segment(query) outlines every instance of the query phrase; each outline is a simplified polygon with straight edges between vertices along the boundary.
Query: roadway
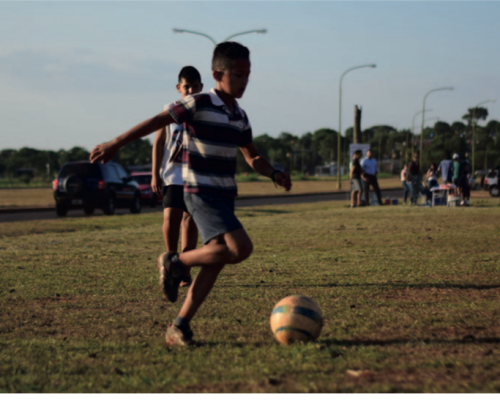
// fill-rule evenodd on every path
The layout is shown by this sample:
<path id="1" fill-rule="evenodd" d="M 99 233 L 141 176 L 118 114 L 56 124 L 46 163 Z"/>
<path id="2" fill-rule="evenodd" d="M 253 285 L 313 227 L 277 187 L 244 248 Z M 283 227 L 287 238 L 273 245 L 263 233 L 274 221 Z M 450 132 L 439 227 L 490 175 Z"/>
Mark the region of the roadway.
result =
<path id="1" fill-rule="evenodd" d="M 330 193 L 300 194 L 293 194 L 274 196 L 262 196 L 240 197 L 236 199 L 236 208 L 273 205 L 271 206 L 304 203 L 309 203 L 329 201 L 349 201 L 349 194 L 346 192 L 328 192 Z M 67 218 L 91 218 L 94 216 L 103 216 L 102 210 L 96 210 L 93 216 L 86 216 L 82 210 L 69 210 L 67 217 L 56 217 L 55 208 L 40 208 L 25 210 L 19 209 L 3 210 L 0 214 L 0 223 L 39 220 L 49 220 Z M 403 195 L 403 189 L 381 189 L 383 199 L 387 196 L 401 198 Z M 153 208 L 147 206 L 143 206 L 141 213 L 161 212 L 161 206 Z M 121 215 L 130 214 L 129 209 L 116 209 L 116 215 Z"/>

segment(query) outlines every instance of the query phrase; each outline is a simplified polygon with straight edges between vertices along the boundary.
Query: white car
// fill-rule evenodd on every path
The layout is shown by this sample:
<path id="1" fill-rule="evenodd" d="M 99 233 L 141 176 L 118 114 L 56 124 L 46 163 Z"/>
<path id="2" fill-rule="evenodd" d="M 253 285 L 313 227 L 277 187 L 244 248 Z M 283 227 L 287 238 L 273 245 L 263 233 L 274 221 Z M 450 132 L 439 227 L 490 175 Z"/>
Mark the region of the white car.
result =
<path id="1" fill-rule="evenodd" d="M 488 190 L 491 196 L 494 197 L 498 197 L 499 195 L 499 184 L 498 180 L 499 170 L 497 169 L 492 169 L 486 176 L 484 180 L 484 190 Z"/>

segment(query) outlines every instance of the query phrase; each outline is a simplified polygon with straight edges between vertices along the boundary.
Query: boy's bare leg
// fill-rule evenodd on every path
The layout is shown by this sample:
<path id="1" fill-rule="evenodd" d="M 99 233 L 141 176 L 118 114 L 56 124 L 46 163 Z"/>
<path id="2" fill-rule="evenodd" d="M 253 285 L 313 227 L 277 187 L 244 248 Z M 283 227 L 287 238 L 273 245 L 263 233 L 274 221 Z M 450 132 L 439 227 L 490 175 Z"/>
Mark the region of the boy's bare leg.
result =
<path id="1" fill-rule="evenodd" d="M 209 267 L 202 267 L 190 286 L 185 300 L 179 313 L 178 317 L 186 319 L 190 321 L 193 317 L 213 287 L 219 274 L 225 265 L 213 265 Z"/>
<path id="2" fill-rule="evenodd" d="M 193 344 L 192 339 L 192 332 L 189 327 L 189 323 L 212 289 L 219 274 L 226 263 L 238 263 L 249 257 L 253 249 L 252 242 L 243 228 L 221 235 L 213 239 L 201 248 L 182 253 L 177 256 L 178 260 L 187 267 L 197 266 L 201 266 L 200 271 L 189 288 L 186 298 L 182 306 L 178 316 L 173 323 L 169 325 L 165 337 L 167 345 L 188 345 Z"/>
<path id="3" fill-rule="evenodd" d="M 216 267 L 221 265 L 238 263 L 249 257 L 253 250 L 253 245 L 245 229 L 241 228 L 234 231 L 226 233 L 212 240 L 202 247 L 179 254 L 178 258 L 183 265 L 188 268 L 198 266 Z"/>
<path id="4" fill-rule="evenodd" d="M 351 207 L 355 207 L 359 205 L 358 197 L 359 191 L 352 191 L 351 194 Z"/>
<path id="5" fill-rule="evenodd" d="M 193 218 L 189 213 L 184 212 L 182 220 L 182 228 L 181 247 L 181 251 L 183 252 L 195 249 L 197 244 L 198 238 L 198 230 Z"/>
<path id="6" fill-rule="evenodd" d="M 179 314 L 179 317 L 191 320 L 213 287 L 218 276 L 225 264 L 237 263 L 242 261 L 250 255 L 253 249 L 251 241 L 244 229 L 240 229 L 221 235 L 211 241 L 201 248 L 183 253 L 179 255 L 179 260 L 185 265 L 188 263 L 196 263 L 193 265 L 201 265 L 200 271 L 193 281 Z"/>
<path id="7" fill-rule="evenodd" d="M 197 244 L 198 238 L 198 230 L 194 220 L 189 213 L 185 212 L 184 211 L 182 219 L 181 248 L 181 252 L 183 252 L 195 249 Z M 185 279 L 180 283 L 180 287 L 186 287 L 191 285 L 192 281 L 189 267 L 187 267 L 187 275 Z"/>
<path id="8" fill-rule="evenodd" d="M 356 191 L 354 197 L 354 204 L 355 206 L 359 206 L 361 205 L 360 202 L 360 191 Z"/>
<path id="9" fill-rule="evenodd" d="M 183 213 L 183 209 L 171 208 L 165 208 L 164 211 L 164 219 L 162 229 L 165 245 L 167 251 L 177 251 L 181 224 Z"/>

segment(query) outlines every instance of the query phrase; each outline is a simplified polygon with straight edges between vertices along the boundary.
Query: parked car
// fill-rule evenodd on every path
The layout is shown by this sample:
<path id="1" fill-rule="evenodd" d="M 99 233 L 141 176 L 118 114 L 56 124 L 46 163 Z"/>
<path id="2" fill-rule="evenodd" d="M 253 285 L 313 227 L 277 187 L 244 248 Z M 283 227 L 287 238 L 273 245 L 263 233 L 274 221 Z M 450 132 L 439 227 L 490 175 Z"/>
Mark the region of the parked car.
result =
<path id="1" fill-rule="evenodd" d="M 152 207 L 154 207 L 158 204 L 162 202 L 162 195 L 155 195 L 152 189 L 151 185 L 152 173 L 150 172 L 132 172 L 131 177 L 134 181 L 138 183 L 141 195 L 141 199 L 142 203 L 148 204 Z"/>
<path id="2" fill-rule="evenodd" d="M 499 181 L 498 183 L 499 169 L 497 168 L 489 171 L 484 180 L 484 187 L 483 185 L 484 190 L 488 190 L 491 196 L 494 197 L 498 197 L 499 195 Z"/>
<path id="3" fill-rule="evenodd" d="M 138 184 L 131 178 L 121 166 L 113 162 L 103 164 L 97 163 L 93 164 L 88 161 L 78 161 L 65 163 L 52 183 L 56 205 L 56 212 L 58 216 L 65 216 L 70 209 L 83 209 L 86 215 L 90 215 L 94 213 L 95 208 L 101 208 L 106 215 L 113 215 L 116 208 L 129 208 L 132 213 L 140 213 L 141 209 L 140 192 Z"/>

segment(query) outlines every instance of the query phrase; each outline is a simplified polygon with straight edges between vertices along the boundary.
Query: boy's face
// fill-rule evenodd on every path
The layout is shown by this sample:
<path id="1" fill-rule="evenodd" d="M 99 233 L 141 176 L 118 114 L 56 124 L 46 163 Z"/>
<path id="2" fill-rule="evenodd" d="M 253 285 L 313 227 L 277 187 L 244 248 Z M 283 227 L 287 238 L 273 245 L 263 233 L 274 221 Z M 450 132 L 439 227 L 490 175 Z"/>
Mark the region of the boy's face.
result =
<path id="1" fill-rule="evenodd" d="M 189 82 L 182 78 L 180 82 L 176 86 L 177 90 L 181 95 L 183 99 L 187 96 L 199 93 L 201 92 L 203 88 L 203 84 L 198 80 L 192 81 L 194 82 Z"/>
<path id="2" fill-rule="evenodd" d="M 224 71 L 213 71 L 213 76 L 217 83 L 218 89 L 228 94 L 234 98 L 242 98 L 249 80 L 251 62 L 247 59 L 238 59 L 233 61 L 232 66 Z"/>

